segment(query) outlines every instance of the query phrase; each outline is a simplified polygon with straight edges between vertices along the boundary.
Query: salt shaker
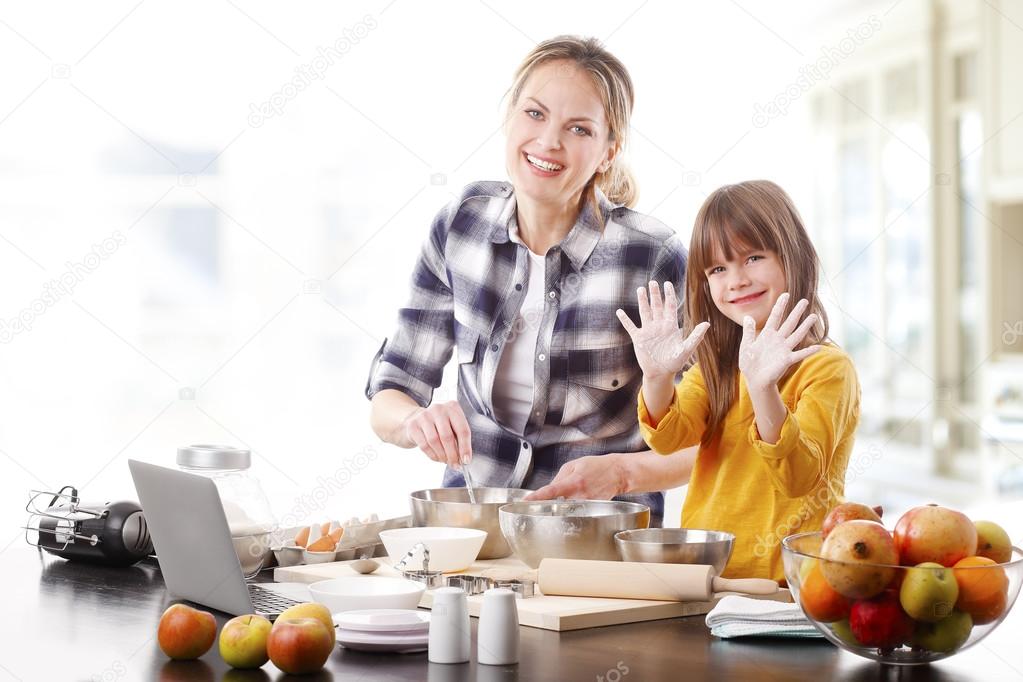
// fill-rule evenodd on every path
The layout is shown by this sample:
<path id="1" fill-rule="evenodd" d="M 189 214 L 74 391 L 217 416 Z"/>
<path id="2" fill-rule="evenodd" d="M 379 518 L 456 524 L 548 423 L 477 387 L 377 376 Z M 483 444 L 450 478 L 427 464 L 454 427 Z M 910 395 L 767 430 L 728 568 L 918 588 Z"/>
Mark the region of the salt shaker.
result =
<path id="1" fill-rule="evenodd" d="M 464 663 L 470 661 L 471 631 L 466 595 L 462 589 L 454 587 L 445 587 L 434 590 L 428 641 L 428 661 L 435 663 Z"/>
<path id="2" fill-rule="evenodd" d="M 516 596 L 512 590 L 505 588 L 493 588 L 484 592 L 477 632 L 477 660 L 479 664 L 494 665 L 508 665 L 518 663 L 519 657 L 519 627 Z"/>

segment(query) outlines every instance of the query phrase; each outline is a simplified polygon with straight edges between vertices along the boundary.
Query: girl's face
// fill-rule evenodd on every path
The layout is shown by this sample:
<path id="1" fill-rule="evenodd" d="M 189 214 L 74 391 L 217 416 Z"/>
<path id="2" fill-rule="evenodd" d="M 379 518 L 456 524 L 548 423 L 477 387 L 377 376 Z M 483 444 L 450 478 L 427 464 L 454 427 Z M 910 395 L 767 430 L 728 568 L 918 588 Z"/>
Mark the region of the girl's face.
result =
<path id="1" fill-rule="evenodd" d="M 787 288 L 785 272 L 776 253 L 770 250 L 743 247 L 733 249 L 733 260 L 727 260 L 720 247 L 715 247 L 712 263 L 705 271 L 712 299 L 718 310 L 735 323 L 741 325 L 744 317 L 752 316 L 758 330 L 763 327 L 777 299 Z"/>
<path id="2" fill-rule="evenodd" d="M 552 61 L 537 67 L 525 82 L 518 100 L 512 108 L 506 127 L 506 162 L 508 174 L 517 194 L 525 195 L 538 202 L 565 205 L 577 200 L 583 189 L 595 172 L 607 170 L 616 152 L 610 144 L 606 118 L 599 94 L 587 73 L 570 61 Z"/>

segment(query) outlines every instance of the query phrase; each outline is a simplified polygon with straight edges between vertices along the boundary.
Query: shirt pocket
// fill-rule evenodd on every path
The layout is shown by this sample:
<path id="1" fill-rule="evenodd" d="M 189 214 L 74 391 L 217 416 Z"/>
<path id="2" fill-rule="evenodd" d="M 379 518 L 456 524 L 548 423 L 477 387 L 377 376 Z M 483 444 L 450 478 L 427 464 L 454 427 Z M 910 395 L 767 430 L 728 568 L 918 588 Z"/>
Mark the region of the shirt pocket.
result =
<path id="1" fill-rule="evenodd" d="M 561 422 L 562 426 L 575 428 L 594 438 L 608 438 L 627 431 L 629 425 L 636 425 L 636 383 L 640 370 L 634 357 L 631 345 L 613 345 L 588 348 L 572 348 L 567 351 L 567 368 L 565 402 Z"/>
<path id="2" fill-rule="evenodd" d="M 468 401 L 468 407 L 482 415 L 485 411 L 482 406 L 480 390 L 480 377 L 482 361 L 482 354 L 479 349 L 482 335 L 476 330 L 455 321 L 455 357 L 458 364 L 457 373 L 459 388 L 459 397 Z"/>

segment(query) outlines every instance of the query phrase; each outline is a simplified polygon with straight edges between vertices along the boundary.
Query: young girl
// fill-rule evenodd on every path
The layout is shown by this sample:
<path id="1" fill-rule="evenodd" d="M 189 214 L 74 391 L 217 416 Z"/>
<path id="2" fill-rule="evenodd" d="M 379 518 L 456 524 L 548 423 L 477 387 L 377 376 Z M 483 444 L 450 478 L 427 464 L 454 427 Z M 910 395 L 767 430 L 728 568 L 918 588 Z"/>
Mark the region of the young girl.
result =
<path id="1" fill-rule="evenodd" d="M 767 181 L 750 181 L 717 189 L 702 206 L 695 223 L 686 275 L 686 327 L 700 321 L 684 341 L 679 331 L 677 298 L 669 281 L 663 295 L 656 281 L 638 291 L 641 325 L 638 329 L 621 310 L 617 314 L 632 338 L 644 378 L 637 411 L 645 441 L 661 455 L 699 444 L 682 512 L 681 527 L 729 531 L 736 536 L 733 553 L 723 576 L 784 578 L 779 544 L 786 534 L 818 530 L 828 510 L 843 498 L 845 473 L 859 416 L 859 384 L 849 357 L 828 340 L 828 321 L 816 291 L 820 263 L 792 201 L 779 186 Z M 674 379 L 695 353 L 696 361 L 676 387 Z"/>

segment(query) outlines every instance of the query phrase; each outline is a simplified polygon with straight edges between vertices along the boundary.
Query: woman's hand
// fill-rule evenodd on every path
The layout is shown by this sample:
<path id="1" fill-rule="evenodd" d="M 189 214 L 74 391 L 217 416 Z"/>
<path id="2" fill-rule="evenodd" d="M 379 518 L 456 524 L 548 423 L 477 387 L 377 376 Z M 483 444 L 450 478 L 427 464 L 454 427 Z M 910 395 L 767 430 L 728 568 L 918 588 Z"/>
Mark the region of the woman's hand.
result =
<path id="1" fill-rule="evenodd" d="M 462 464 L 467 464 L 472 457 L 471 435 L 467 419 L 457 400 L 443 403 L 435 403 L 426 408 L 418 407 L 402 423 L 405 437 L 419 448 L 433 461 L 444 463 L 458 470 Z"/>
<path id="2" fill-rule="evenodd" d="M 789 297 L 789 293 L 783 293 L 776 302 L 762 330 L 757 334 L 754 319 L 748 316 L 743 319 L 743 333 L 740 345 L 738 362 L 740 370 L 745 377 L 748 389 L 752 392 L 775 387 L 788 368 L 819 351 L 821 345 L 813 345 L 800 350 L 794 350 L 803 340 L 819 319 L 816 314 L 809 314 L 800 325 L 799 321 L 808 306 L 807 299 L 801 299 L 782 324 L 781 320 Z"/>
<path id="3" fill-rule="evenodd" d="M 641 327 L 637 327 L 622 309 L 617 310 L 616 314 L 632 339 L 637 359 L 646 380 L 671 378 L 685 367 L 709 327 L 709 323 L 703 322 L 696 326 L 687 338 L 683 338 L 678 321 L 678 304 L 673 286 L 670 281 L 664 283 L 665 294 L 663 300 L 657 282 L 650 281 L 649 301 L 645 287 L 637 290 Z"/>
<path id="4" fill-rule="evenodd" d="M 570 461 L 563 465 L 551 482 L 526 496 L 523 500 L 578 499 L 607 500 L 625 492 L 625 478 L 620 454 L 611 453 L 606 455 L 586 456 Z"/>

